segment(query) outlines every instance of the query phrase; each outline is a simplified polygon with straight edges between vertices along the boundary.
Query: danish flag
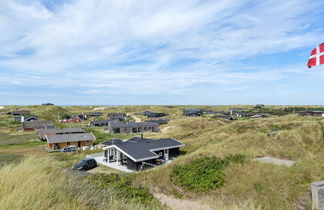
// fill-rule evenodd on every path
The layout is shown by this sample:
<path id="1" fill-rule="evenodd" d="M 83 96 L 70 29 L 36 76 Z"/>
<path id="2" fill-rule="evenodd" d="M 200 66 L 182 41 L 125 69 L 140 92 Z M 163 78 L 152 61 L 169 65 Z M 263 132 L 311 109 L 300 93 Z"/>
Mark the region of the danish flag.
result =
<path id="1" fill-rule="evenodd" d="M 310 69 L 313 66 L 317 66 L 321 64 L 324 64 L 324 43 L 321 43 L 320 45 L 313 49 L 308 60 L 308 63 L 307 65 Z"/>

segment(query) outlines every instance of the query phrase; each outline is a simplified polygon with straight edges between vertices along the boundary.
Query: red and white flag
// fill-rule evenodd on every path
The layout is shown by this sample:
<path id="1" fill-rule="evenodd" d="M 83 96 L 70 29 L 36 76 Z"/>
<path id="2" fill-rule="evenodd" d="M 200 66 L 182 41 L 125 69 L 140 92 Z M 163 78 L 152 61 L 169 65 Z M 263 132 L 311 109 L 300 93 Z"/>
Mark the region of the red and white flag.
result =
<path id="1" fill-rule="evenodd" d="M 317 66 L 321 64 L 324 64 L 324 43 L 321 43 L 320 45 L 313 49 L 308 60 L 308 63 L 307 65 L 310 69 L 313 66 Z"/>

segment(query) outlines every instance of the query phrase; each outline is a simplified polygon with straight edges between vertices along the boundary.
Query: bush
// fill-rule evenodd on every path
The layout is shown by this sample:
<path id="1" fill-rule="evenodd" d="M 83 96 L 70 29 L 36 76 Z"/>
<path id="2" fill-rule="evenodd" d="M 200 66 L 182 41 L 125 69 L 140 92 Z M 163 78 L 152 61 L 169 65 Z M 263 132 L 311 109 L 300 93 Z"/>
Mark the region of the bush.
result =
<path id="1" fill-rule="evenodd" d="M 172 171 L 171 176 L 173 183 L 184 188 L 198 192 L 205 192 L 214 189 L 223 185 L 225 176 L 224 171 L 225 167 L 230 163 L 244 163 L 246 157 L 242 155 L 231 155 L 222 159 L 215 157 L 205 157 L 197 159 L 188 164 L 181 166 L 175 166 Z"/>
<path id="2" fill-rule="evenodd" d="M 107 175 L 97 175 L 93 177 L 93 181 L 99 185 L 97 186 L 104 188 L 109 187 L 107 188 L 112 188 L 117 192 L 118 196 L 124 198 L 128 200 L 133 200 L 142 204 L 149 206 L 157 202 L 153 196 L 149 191 L 148 189 L 140 186 L 136 186 L 132 185 L 132 180 L 130 176 L 124 175 L 114 174 L 111 174 Z"/>

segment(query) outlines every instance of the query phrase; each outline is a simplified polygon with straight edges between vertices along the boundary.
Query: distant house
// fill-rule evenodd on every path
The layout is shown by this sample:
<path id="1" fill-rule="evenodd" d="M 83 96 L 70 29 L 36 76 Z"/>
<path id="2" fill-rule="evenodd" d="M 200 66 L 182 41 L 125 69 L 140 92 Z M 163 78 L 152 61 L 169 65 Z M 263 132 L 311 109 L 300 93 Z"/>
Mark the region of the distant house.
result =
<path id="1" fill-rule="evenodd" d="M 94 111 L 104 111 L 104 108 L 106 107 L 97 107 L 92 110 Z"/>
<path id="2" fill-rule="evenodd" d="M 167 114 L 163 113 L 157 113 L 148 111 L 144 111 L 143 114 L 143 116 L 146 116 L 150 118 L 154 118 L 167 116 Z"/>
<path id="3" fill-rule="evenodd" d="M 151 132 L 160 132 L 159 125 L 158 123 L 142 122 L 126 122 L 114 121 L 110 121 L 106 130 L 107 131 L 111 133 L 132 133 Z"/>
<path id="4" fill-rule="evenodd" d="M 68 118 L 60 120 L 59 122 L 62 123 L 81 123 L 82 122 L 81 118 L 77 115 L 73 116 L 71 118 L 67 119 Z"/>
<path id="5" fill-rule="evenodd" d="M 103 148 L 104 152 L 103 157 L 96 157 L 100 159 L 98 162 L 105 161 L 109 167 L 109 163 L 117 163 L 117 165 L 124 166 L 133 171 L 138 171 L 154 167 L 157 165 L 160 165 L 176 157 L 180 154 L 180 147 L 186 146 L 182 143 L 171 138 L 161 139 L 156 140 L 143 138 L 134 137 L 126 141 L 116 139 L 107 141 L 102 143 L 105 147 Z"/>
<path id="6" fill-rule="evenodd" d="M 237 112 L 233 113 L 234 116 L 239 117 L 247 117 L 248 115 L 248 113 L 242 112 Z"/>
<path id="7" fill-rule="evenodd" d="M 77 116 L 82 120 L 87 120 L 88 116 L 89 115 L 81 114 L 77 114 L 79 115 L 75 115 Z M 74 117 L 73 115 L 72 117 Z"/>
<path id="8" fill-rule="evenodd" d="M 266 105 L 263 104 L 256 104 L 254 108 L 262 108 Z"/>
<path id="9" fill-rule="evenodd" d="M 108 119 L 112 121 L 125 121 L 126 119 L 126 114 L 124 113 L 108 113 Z"/>
<path id="10" fill-rule="evenodd" d="M 33 116 L 26 117 L 23 115 L 19 117 L 14 117 L 14 120 L 18 122 L 33 121 L 38 121 L 38 118 L 37 118 Z"/>
<path id="11" fill-rule="evenodd" d="M 103 113 L 101 112 L 91 112 L 86 114 L 88 118 L 89 117 L 99 117 L 103 115 Z"/>
<path id="12" fill-rule="evenodd" d="M 183 115 L 188 116 L 193 116 L 197 117 L 202 116 L 203 112 L 203 110 L 199 109 L 183 109 Z"/>
<path id="13" fill-rule="evenodd" d="M 94 140 L 96 140 L 95 136 L 91 133 L 75 133 L 71 134 L 65 134 L 57 135 L 45 136 L 48 146 L 51 149 L 59 149 L 71 146 L 79 147 L 86 146 L 90 146 L 92 145 Z"/>
<path id="14" fill-rule="evenodd" d="M 37 129 L 43 129 L 50 128 L 54 128 L 54 126 L 52 122 L 50 121 L 29 121 L 25 122 L 22 122 L 21 128 L 23 129 L 21 130 L 27 131 L 31 131 Z"/>
<path id="15" fill-rule="evenodd" d="M 266 114 L 259 113 L 261 114 L 257 114 L 250 117 L 253 118 L 264 118 L 268 117 L 268 115 Z"/>
<path id="16" fill-rule="evenodd" d="M 242 112 L 246 110 L 243 108 L 232 108 L 230 109 L 228 114 L 230 115 L 241 116 L 239 115 L 245 116 L 246 113 Z"/>
<path id="17" fill-rule="evenodd" d="M 6 114 L 10 114 L 15 116 L 20 115 L 30 115 L 31 112 L 27 110 L 16 110 L 14 111 L 9 112 Z"/>
<path id="18" fill-rule="evenodd" d="M 299 115 L 304 116 L 311 116 L 320 117 L 324 117 L 324 111 L 303 111 L 299 112 Z"/>
<path id="19" fill-rule="evenodd" d="M 90 127 L 107 127 L 110 121 L 111 120 L 93 120 L 95 121 L 91 121 L 88 125 Z"/>
<path id="20" fill-rule="evenodd" d="M 55 104 L 51 103 L 44 103 L 41 105 L 48 106 L 53 106 Z"/>
<path id="21" fill-rule="evenodd" d="M 233 117 L 228 115 L 215 115 L 212 117 L 222 119 L 233 120 Z"/>
<path id="22" fill-rule="evenodd" d="M 66 134 L 84 133 L 86 132 L 83 129 L 79 128 L 54 128 L 48 129 L 48 128 L 46 129 L 38 129 L 37 132 L 38 138 L 41 140 L 46 140 L 46 136 L 50 136 Z"/>
<path id="23" fill-rule="evenodd" d="M 206 110 L 202 109 L 202 113 L 205 114 L 216 114 L 219 113 L 212 110 Z"/>
<path id="24" fill-rule="evenodd" d="M 161 119 L 162 118 L 158 119 L 154 119 L 146 120 L 146 122 L 151 123 L 158 123 L 159 125 L 166 124 L 171 120 L 163 118 Z"/>

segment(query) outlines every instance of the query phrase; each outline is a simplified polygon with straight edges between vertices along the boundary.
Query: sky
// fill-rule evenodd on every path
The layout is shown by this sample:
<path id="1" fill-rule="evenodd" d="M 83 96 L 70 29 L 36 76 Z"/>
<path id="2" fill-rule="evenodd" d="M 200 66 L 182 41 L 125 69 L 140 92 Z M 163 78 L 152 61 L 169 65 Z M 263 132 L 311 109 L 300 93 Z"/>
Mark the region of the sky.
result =
<path id="1" fill-rule="evenodd" d="M 49 102 L 60 105 L 83 105 L 194 104 L 200 105 L 237 104 L 257 104 L 324 105 L 324 65 L 309 69 L 306 65 L 311 50 L 324 41 L 324 1 L 298 0 L 171 0 L 40 0 L 0 0 L 0 104 L 38 104 Z"/>

